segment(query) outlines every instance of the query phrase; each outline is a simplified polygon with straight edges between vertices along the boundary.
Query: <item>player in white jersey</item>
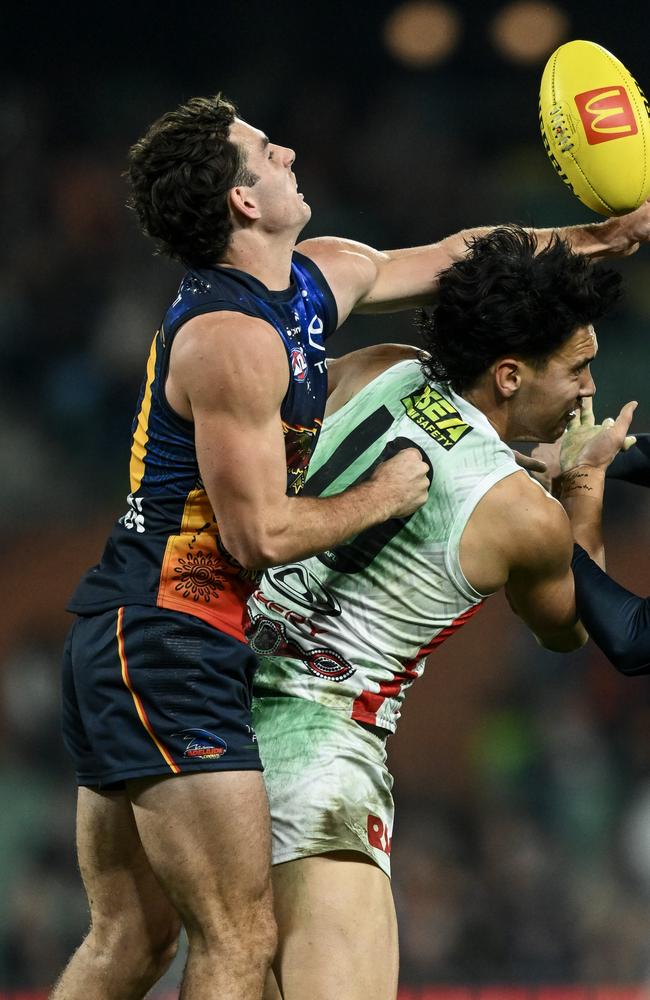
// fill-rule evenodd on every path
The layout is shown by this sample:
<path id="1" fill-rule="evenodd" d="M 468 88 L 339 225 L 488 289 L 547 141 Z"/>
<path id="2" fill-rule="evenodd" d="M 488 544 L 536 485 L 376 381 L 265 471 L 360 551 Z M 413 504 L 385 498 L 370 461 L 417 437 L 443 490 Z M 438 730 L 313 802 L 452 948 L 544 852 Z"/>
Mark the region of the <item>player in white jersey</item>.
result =
<path id="1" fill-rule="evenodd" d="M 314 457 L 309 487 L 321 496 L 344 489 L 397 448 L 418 447 L 432 471 L 428 499 L 415 516 L 393 519 L 356 536 L 349 544 L 300 562 L 270 569 L 249 605 L 248 643 L 265 658 L 258 673 L 257 692 L 262 695 L 267 688 L 284 695 L 316 701 L 353 719 L 393 733 L 405 691 L 423 671 L 425 656 L 473 615 L 484 598 L 464 577 L 459 558 L 460 538 L 477 503 L 495 484 L 519 470 L 511 449 L 502 442 L 484 414 L 448 387 L 424 382 L 420 363 L 413 356 L 380 373 L 347 404 L 327 417 L 325 445 Z M 368 357 L 372 360 L 382 349 L 375 349 Z M 352 365 L 351 356 L 340 365 Z"/>
<path id="2" fill-rule="evenodd" d="M 332 363 L 328 416 L 309 472 L 308 491 L 324 497 L 368 476 L 379 461 L 401 448 L 416 446 L 430 468 L 431 482 L 427 503 L 408 518 L 394 519 L 316 557 L 267 571 L 249 606 L 248 640 L 261 657 L 254 717 L 266 774 L 273 826 L 274 890 L 280 942 L 266 999 L 309 1000 L 393 1000 L 397 986 L 397 933 L 389 880 L 393 806 L 384 740 L 394 731 L 405 691 L 423 671 L 425 656 L 473 615 L 485 598 L 505 585 L 510 604 L 547 648 L 569 652 L 587 638 L 575 612 L 570 525 L 561 506 L 521 470 L 505 440 L 556 440 L 583 399 L 595 393 L 589 366 L 597 350 L 592 324 L 617 297 L 619 276 L 574 254 L 559 239 L 537 255 L 534 237 L 511 226 L 476 241 L 466 258 L 442 275 L 437 313 L 421 323 L 430 355 L 419 360 L 409 348 L 372 348 Z M 619 420 L 622 441 L 632 415 L 628 409 Z"/>

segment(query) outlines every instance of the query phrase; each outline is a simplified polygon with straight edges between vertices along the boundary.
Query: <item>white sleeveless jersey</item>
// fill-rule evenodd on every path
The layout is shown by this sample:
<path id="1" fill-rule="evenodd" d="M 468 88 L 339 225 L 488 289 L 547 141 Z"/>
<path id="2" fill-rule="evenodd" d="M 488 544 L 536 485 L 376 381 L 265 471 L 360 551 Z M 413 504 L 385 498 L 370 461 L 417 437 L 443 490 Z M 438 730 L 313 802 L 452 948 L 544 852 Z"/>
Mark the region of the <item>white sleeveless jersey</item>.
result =
<path id="1" fill-rule="evenodd" d="M 394 731 L 406 689 L 423 673 L 425 657 L 471 617 L 484 599 L 466 580 L 459 564 L 459 545 L 464 528 L 478 502 L 494 484 L 519 470 L 513 455 L 479 410 L 445 386 L 426 383 L 418 363 L 408 360 L 389 368 L 325 421 L 311 465 L 305 494 L 328 497 L 369 476 L 379 461 L 402 447 L 417 446 L 430 466 L 432 478 L 427 503 L 409 518 L 396 518 L 365 531 L 347 543 L 312 558 L 267 570 L 248 605 L 247 639 L 262 661 L 255 681 L 257 694 L 299 696 L 342 711 L 356 720 Z"/>

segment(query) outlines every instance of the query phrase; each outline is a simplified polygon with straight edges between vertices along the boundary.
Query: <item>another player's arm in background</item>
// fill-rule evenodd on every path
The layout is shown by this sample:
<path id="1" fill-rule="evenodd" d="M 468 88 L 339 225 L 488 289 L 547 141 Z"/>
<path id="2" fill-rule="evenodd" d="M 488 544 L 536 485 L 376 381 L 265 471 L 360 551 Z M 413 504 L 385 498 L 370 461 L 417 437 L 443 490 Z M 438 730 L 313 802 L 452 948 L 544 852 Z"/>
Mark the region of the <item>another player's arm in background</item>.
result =
<path id="1" fill-rule="evenodd" d="M 478 504 L 466 527 L 461 540 L 460 557 L 464 575 L 480 593 L 492 593 L 504 585 L 511 608 L 521 617 L 545 648 L 566 653 L 583 645 L 588 637 L 577 617 L 573 576 L 571 572 L 572 538 L 567 517 L 560 504 L 546 493 L 522 471 L 509 476 L 493 486 Z"/>
<path id="2" fill-rule="evenodd" d="M 650 434 L 642 434 L 636 433 L 636 443 L 626 451 L 619 452 L 607 469 L 605 478 L 618 480 L 650 488 Z"/>
<path id="3" fill-rule="evenodd" d="M 280 407 L 287 390 L 289 375 L 286 353 L 275 331 L 266 322 L 234 313 L 220 312 L 194 318 L 178 333 L 173 346 L 166 392 L 170 404 L 182 415 L 194 421 L 198 466 L 226 548 L 243 566 L 256 569 L 300 559 L 337 545 L 368 527 L 394 516 L 406 516 L 424 503 L 428 489 L 427 468 L 415 449 L 408 449 L 379 466 L 371 478 L 341 494 L 323 499 L 286 496 L 286 459 Z"/>
<path id="4" fill-rule="evenodd" d="M 605 473 L 613 459 L 631 481 L 648 483 L 647 436 L 643 437 L 626 452 L 618 452 L 624 443 L 635 404 L 626 404 L 615 422 L 605 428 L 595 426 L 589 405 L 582 415 L 582 427 L 577 424 L 568 431 L 563 452 L 562 496 L 576 542 L 572 563 L 576 590 L 576 600 L 582 620 L 590 635 L 615 667 L 623 673 L 632 675 L 650 673 L 650 598 L 641 598 L 621 586 L 605 573 L 601 526 Z"/>
<path id="5" fill-rule="evenodd" d="M 325 276 L 337 301 L 340 325 L 351 312 L 394 312 L 435 301 L 439 274 L 466 254 L 468 242 L 488 234 L 495 227 L 489 226 L 464 230 L 431 245 L 387 251 L 379 251 L 358 242 L 334 237 L 315 238 L 301 243 L 298 249 L 317 263 Z M 535 229 L 540 248 L 546 245 L 555 233 L 559 233 L 576 251 L 591 256 L 618 256 L 633 253 L 641 242 L 650 239 L 650 201 L 634 212 L 599 223 L 555 229 Z"/>

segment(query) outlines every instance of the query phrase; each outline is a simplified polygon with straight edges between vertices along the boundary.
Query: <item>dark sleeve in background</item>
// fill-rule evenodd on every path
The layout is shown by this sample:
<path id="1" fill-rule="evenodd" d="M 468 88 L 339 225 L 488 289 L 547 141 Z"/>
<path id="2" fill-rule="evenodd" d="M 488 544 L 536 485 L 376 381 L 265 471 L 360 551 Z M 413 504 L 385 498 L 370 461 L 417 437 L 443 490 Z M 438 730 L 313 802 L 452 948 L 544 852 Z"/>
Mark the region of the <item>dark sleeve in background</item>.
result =
<path id="1" fill-rule="evenodd" d="M 632 483 L 646 487 L 650 486 L 650 434 L 637 434 L 637 443 L 625 452 L 620 452 L 607 469 L 606 477 Z"/>
<path id="2" fill-rule="evenodd" d="M 618 670 L 627 675 L 650 674 L 650 598 L 640 598 L 612 580 L 588 555 L 580 545 L 575 544 L 572 565 L 576 586 L 576 601 L 581 620 L 593 640 Z"/>

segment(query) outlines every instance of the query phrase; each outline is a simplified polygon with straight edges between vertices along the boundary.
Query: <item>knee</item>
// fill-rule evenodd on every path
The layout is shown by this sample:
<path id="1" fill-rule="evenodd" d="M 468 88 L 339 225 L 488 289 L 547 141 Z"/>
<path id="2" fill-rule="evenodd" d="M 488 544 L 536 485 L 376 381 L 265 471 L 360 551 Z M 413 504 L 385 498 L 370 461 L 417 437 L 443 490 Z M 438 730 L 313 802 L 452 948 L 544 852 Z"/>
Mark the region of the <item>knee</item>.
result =
<path id="1" fill-rule="evenodd" d="M 126 978 L 146 985 L 155 983 L 164 973 L 177 953 L 180 928 L 180 921 L 172 919 L 164 923 L 144 924 L 139 921 L 131 921 L 127 919 L 119 923 L 115 922 L 109 927 L 97 923 L 92 926 L 90 934 L 91 946 L 96 955 L 98 963 L 114 969 L 117 962 Z"/>
<path id="2" fill-rule="evenodd" d="M 163 927 L 157 928 L 155 934 L 147 939 L 143 949 L 150 976 L 154 982 L 163 975 L 171 964 L 177 953 L 179 944 L 180 921 L 175 921 Z"/>
<path id="3" fill-rule="evenodd" d="M 259 966 L 269 968 L 275 956 L 278 940 L 278 932 L 271 899 L 269 893 L 269 898 L 251 909 L 238 929 L 237 937 L 241 941 L 248 939 L 250 947 L 249 953 L 254 955 Z"/>
<path id="4" fill-rule="evenodd" d="M 277 929 L 270 893 L 267 898 L 246 905 L 224 908 L 220 906 L 213 912 L 203 913 L 184 921 L 190 948 L 214 950 L 227 955 L 233 963 L 253 964 L 258 967 L 271 965 L 277 946 Z"/>
<path id="5" fill-rule="evenodd" d="M 277 927 L 274 912 L 272 895 L 270 889 L 260 897 L 241 909 L 232 926 L 233 936 L 243 943 L 248 941 L 253 951 L 262 963 L 266 961 L 270 962 L 274 956 L 277 945 Z"/>
<path id="6" fill-rule="evenodd" d="M 275 955 L 278 943 L 278 933 L 277 924 L 274 916 L 272 904 L 260 914 L 255 922 L 255 930 L 253 937 L 257 944 L 257 949 L 260 960 L 270 966 Z"/>

